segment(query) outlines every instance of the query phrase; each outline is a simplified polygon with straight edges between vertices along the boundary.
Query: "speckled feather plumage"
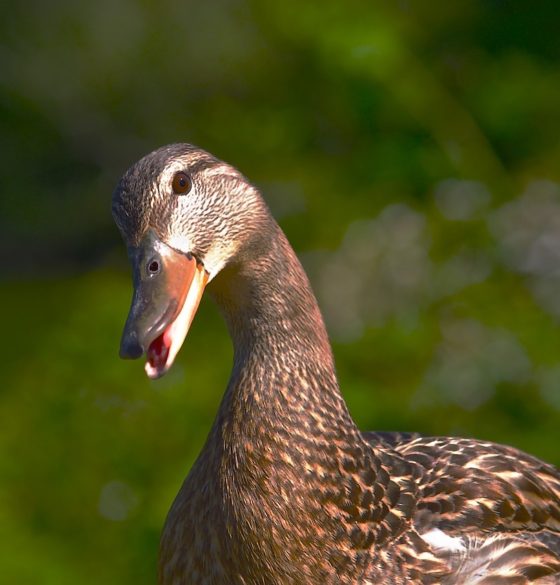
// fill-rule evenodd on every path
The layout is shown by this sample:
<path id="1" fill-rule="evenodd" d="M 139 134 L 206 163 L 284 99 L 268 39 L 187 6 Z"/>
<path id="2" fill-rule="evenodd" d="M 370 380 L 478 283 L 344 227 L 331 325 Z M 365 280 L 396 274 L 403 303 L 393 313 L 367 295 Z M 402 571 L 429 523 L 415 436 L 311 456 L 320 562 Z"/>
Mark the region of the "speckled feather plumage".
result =
<path id="1" fill-rule="evenodd" d="M 197 255 L 216 275 L 208 288 L 224 315 L 234 344 L 234 363 L 231 378 L 204 448 L 180 490 L 167 519 L 160 547 L 159 585 L 348 583 L 476 585 L 560 584 L 560 474 L 557 469 L 509 447 L 463 439 L 424 438 L 417 435 L 359 432 L 348 412 L 337 383 L 331 350 L 320 313 L 300 263 L 258 194 L 235 169 L 190 145 L 174 145 L 156 151 L 132 167 L 115 190 L 113 212 L 129 247 L 138 243 L 146 229 L 154 229 L 169 245 Z M 169 169 L 183 169 L 193 177 L 194 193 L 181 199 L 169 193 Z"/>

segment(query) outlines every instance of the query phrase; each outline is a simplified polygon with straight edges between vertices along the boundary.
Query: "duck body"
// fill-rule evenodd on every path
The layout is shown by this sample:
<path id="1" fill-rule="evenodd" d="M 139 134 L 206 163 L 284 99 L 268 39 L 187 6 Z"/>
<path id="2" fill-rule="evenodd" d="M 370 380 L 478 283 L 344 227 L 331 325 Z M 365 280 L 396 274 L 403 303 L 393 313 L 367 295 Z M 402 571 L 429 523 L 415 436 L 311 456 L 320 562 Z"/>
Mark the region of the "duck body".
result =
<path id="1" fill-rule="evenodd" d="M 173 274 L 185 269 L 194 284 L 198 274 L 224 315 L 235 348 L 232 374 L 208 439 L 169 512 L 160 546 L 159 585 L 238 584 L 442 584 L 447 585 L 560 584 L 560 471 L 510 447 L 466 439 L 426 438 L 415 435 L 360 432 L 351 417 L 339 389 L 326 329 L 302 266 L 256 190 L 235 169 L 191 145 L 171 145 L 148 155 L 128 171 L 113 194 L 114 215 L 128 245 L 135 272 L 135 296 L 120 351 L 127 358 L 148 354 L 147 373 L 164 374 L 176 353 L 175 333 L 185 311 L 172 304 L 159 309 L 161 295 L 152 288 L 161 276 L 141 272 L 156 260 L 166 269 L 173 258 Z M 194 192 L 183 195 L 176 186 L 178 173 L 187 174 Z M 139 314 L 158 314 L 155 325 L 137 325 Z M 189 289 L 180 304 L 197 306 Z M 167 289 L 179 290 L 167 276 Z M 159 257 L 153 256 L 154 240 L 158 242 Z"/>

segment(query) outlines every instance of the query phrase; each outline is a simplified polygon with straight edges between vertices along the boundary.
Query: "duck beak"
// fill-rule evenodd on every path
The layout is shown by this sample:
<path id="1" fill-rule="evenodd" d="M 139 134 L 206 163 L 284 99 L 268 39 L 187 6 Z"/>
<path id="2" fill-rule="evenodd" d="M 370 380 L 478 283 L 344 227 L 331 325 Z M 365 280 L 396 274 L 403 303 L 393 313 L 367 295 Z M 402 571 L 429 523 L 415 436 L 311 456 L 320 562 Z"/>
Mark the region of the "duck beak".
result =
<path id="1" fill-rule="evenodd" d="M 203 266 L 190 254 L 185 254 L 169 247 L 150 230 L 138 247 L 129 247 L 129 256 L 132 264 L 134 289 L 131 306 L 121 339 L 120 356 L 126 359 L 135 359 L 145 354 L 147 358 L 145 368 L 147 375 L 153 379 L 161 377 L 169 370 L 187 334 L 197 309 L 209 276 Z"/>

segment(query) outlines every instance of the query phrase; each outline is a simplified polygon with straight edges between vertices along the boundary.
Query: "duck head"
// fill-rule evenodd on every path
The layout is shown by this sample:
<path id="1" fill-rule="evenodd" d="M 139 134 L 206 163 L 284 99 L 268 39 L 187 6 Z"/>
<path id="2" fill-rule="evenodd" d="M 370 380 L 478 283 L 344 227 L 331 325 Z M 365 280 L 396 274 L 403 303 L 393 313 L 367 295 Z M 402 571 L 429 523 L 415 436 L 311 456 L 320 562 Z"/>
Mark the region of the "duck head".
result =
<path id="1" fill-rule="evenodd" d="M 123 176 L 113 194 L 112 209 L 114 219 L 125 241 L 132 266 L 134 291 L 131 306 L 121 340 L 120 357 L 134 359 L 146 355 L 145 373 L 151 378 L 158 378 L 169 370 L 186 336 L 207 283 L 239 255 L 252 234 L 258 233 L 259 220 L 268 216 L 268 210 L 257 192 L 238 171 L 204 151 L 188 144 L 174 144 L 156 150 L 133 165 Z"/>

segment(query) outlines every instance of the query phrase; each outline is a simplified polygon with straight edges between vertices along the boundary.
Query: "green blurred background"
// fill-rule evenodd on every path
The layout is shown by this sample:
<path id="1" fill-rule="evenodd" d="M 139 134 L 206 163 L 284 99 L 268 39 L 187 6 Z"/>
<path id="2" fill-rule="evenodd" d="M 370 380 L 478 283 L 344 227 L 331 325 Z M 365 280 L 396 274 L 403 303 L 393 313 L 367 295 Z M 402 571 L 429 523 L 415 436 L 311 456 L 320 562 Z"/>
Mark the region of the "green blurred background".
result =
<path id="1" fill-rule="evenodd" d="M 3 373 L 0 385 L 0 564 L 3 584 L 153 584 L 159 533 L 171 502 L 205 438 L 229 375 L 232 348 L 213 303 L 205 300 L 173 371 L 158 383 L 147 380 L 140 362 L 121 362 L 116 353 L 131 293 L 126 254 L 110 216 L 110 193 L 123 171 L 143 154 L 167 142 L 192 141 L 235 165 L 260 187 L 309 272 L 332 336 L 341 383 L 352 412 L 363 429 L 394 429 L 473 436 L 512 444 L 560 464 L 560 51 L 557 3 L 498 0 L 326 2 L 215 0 L 209 2 L 25 0 L 0 7 L 0 146 L 1 156 L 0 245 Z"/>

